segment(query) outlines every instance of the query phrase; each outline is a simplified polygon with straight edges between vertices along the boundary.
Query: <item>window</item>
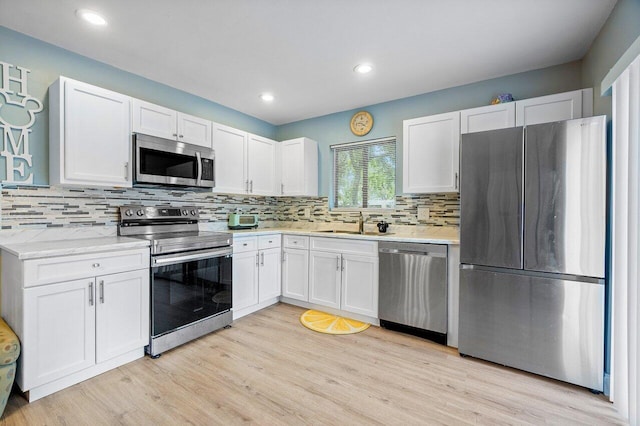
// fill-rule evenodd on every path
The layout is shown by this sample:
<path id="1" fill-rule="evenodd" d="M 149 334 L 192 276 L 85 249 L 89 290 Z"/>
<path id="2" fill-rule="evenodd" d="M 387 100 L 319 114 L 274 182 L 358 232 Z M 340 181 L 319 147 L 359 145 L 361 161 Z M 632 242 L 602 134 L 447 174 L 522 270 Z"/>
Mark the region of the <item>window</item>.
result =
<path id="1" fill-rule="evenodd" d="M 348 143 L 331 146 L 334 166 L 332 206 L 335 208 L 395 208 L 395 176 L 396 154 L 396 138 L 386 138 L 369 141 Z"/>

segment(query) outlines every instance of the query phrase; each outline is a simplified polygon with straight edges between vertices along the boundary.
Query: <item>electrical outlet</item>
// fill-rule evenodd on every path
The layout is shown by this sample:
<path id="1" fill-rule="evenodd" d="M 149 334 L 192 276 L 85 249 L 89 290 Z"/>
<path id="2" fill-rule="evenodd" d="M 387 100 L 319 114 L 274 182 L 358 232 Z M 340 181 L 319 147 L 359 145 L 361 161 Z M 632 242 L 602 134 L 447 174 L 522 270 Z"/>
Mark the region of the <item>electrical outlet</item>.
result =
<path id="1" fill-rule="evenodd" d="M 429 219 L 430 211 L 428 207 L 418 207 L 417 219 L 421 221 L 426 221 Z"/>
<path id="2" fill-rule="evenodd" d="M 311 214 L 311 209 L 309 207 L 305 207 L 307 208 L 304 208 L 304 218 L 309 219 Z"/>

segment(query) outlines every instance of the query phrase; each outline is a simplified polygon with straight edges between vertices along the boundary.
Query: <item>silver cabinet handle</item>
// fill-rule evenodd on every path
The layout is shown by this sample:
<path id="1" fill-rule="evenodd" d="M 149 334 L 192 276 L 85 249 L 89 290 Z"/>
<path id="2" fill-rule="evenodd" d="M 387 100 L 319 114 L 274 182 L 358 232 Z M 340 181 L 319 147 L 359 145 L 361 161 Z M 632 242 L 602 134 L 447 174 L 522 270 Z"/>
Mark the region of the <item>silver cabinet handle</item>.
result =
<path id="1" fill-rule="evenodd" d="M 244 245 L 245 247 L 249 244 L 247 243 L 243 243 L 243 247 Z"/>
<path id="2" fill-rule="evenodd" d="M 178 136 L 177 133 L 173 133 L 172 136 L 177 137 Z"/>
<path id="3" fill-rule="evenodd" d="M 256 266 L 259 266 L 259 255 L 260 254 L 256 253 Z"/>
<path id="4" fill-rule="evenodd" d="M 282 262 L 285 262 L 286 260 L 286 252 L 283 252 L 282 255 Z"/>
<path id="5" fill-rule="evenodd" d="M 281 193 L 283 196 L 284 192 L 284 185 L 285 184 L 281 183 Z"/>
<path id="6" fill-rule="evenodd" d="M 246 180 L 245 183 L 246 191 L 248 194 L 249 190 L 249 180 Z"/>
<path id="7" fill-rule="evenodd" d="M 93 285 L 93 282 L 90 282 L 89 285 L 89 305 L 92 306 L 94 305 Z"/>
<path id="8" fill-rule="evenodd" d="M 345 268 L 344 266 L 345 262 L 344 259 L 341 258 L 341 269 L 343 272 Z"/>
<path id="9" fill-rule="evenodd" d="M 337 260 L 336 266 L 336 270 L 338 271 L 340 270 L 341 256 L 337 256 L 336 260 Z"/>
<path id="10" fill-rule="evenodd" d="M 248 192 L 253 193 L 253 180 L 250 180 L 250 191 Z"/>
<path id="11" fill-rule="evenodd" d="M 293 244 L 298 244 L 298 241 L 295 241 L 294 239 Z"/>
<path id="12" fill-rule="evenodd" d="M 183 135 L 179 135 L 180 139 L 181 138 L 185 137 Z"/>
<path id="13" fill-rule="evenodd" d="M 260 253 L 261 259 L 261 266 L 264 266 L 264 252 L 262 252 Z"/>
<path id="14" fill-rule="evenodd" d="M 100 263 L 93 263 L 92 266 L 93 268 L 97 268 L 100 267 Z"/>
<path id="15" fill-rule="evenodd" d="M 455 188 L 456 190 L 459 189 L 459 175 L 457 171 L 455 174 Z"/>
<path id="16" fill-rule="evenodd" d="M 104 304 L 104 282 L 102 279 L 99 284 L 100 284 L 100 303 Z"/>
<path id="17" fill-rule="evenodd" d="M 126 162 L 124 164 L 124 173 L 125 181 L 128 181 L 129 175 L 128 168 L 130 163 Z"/>

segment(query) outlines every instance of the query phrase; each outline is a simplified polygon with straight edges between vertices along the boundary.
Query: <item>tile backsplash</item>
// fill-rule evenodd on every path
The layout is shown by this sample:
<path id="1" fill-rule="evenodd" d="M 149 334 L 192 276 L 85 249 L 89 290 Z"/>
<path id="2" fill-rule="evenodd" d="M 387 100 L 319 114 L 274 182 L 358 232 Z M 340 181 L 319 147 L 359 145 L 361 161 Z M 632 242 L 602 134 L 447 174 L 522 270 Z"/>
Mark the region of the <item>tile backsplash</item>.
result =
<path id="1" fill-rule="evenodd" d="M 274 197 L 239 195 L 226 195 L 184 190 L 150 189 L 115 189 L 44 187 L 25 186 L 14 188 L 2 188 L 0 203 L 0 227 L 4 230 L 37 229 L 44 228 L 93 226 L 115 226 L 118 222 L 118 207 L 130 204 L 155 205 L 162 204 L 175 206 L 194 205 L 200 209 L 201 219 L 210 222 L 226 222 L 228 214 L 239 209 L 244 213 L 258 214 L 261 222 L 283 221 L 294 222 L 339 222 L 352 223 L 357 221 L 359 215 L 357 211 L 329 210 L 328 197 Z M 415 225 L 455 226 L 459 225 L 459 194 L 428 194 L 424 195 L 404 195 L 396 197 L 396 206 L 394 210 L 365 211 L 364 215 L 367 222 L 384 220 L 392 224 Z M 417 217 L 418 206 L 429 208 L 429 219 L 420 221 Z"/>

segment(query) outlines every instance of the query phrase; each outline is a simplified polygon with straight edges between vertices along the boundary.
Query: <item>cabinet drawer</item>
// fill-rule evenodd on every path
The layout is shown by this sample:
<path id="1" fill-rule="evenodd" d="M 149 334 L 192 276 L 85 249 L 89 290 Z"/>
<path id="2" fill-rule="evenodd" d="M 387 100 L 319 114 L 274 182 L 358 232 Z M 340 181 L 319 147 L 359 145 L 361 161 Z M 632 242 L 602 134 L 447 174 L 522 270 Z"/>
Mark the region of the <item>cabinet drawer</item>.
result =
<path id="1" fill-rule="evenodd" d="M 255 236 L 251 237 L 245 237 L 239 238 L 233 237 L 233 253 L 239 253 L 251 251 L 256 251 L 258 248 L 258 238 Z"/>
<path id="2" fill-rule="evenodd" d="M 378 256 L 377 249 L 377 242 L 364 240 L 337 238 L 312 237 L 310 240 L 310 249 L 312 250 L 338 252 L 349 254 L 358 254 L 368 256 Z"/>
<path id="3" fill-rule="evenodd" d="M 283 235 L 284 243 L 284 248 L 290 248 L 309 249 L 309 236 L 287 235 Z"/>
<path id="4" fill-rule="evenodd" d="M 258 247 L 259 249 L 278 248 L 281 246 L 281 238 L 280 234 L 275 234 L 273 235 L 267 235 L 259 236 Z"/>
<path id="5" fill-rule="evenodd" d="M 121 272 L 149 268 L 149 248 L 123 251 L 86 254 L 87 255 L 62 256 L 24 261 L 24 287 L 31 287 L 46 284 Z"/>

